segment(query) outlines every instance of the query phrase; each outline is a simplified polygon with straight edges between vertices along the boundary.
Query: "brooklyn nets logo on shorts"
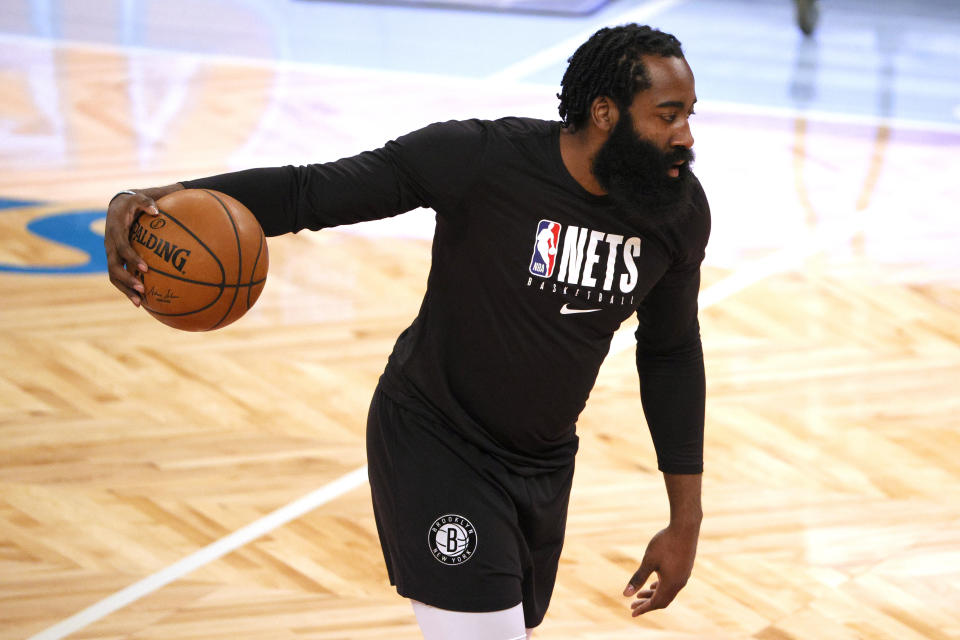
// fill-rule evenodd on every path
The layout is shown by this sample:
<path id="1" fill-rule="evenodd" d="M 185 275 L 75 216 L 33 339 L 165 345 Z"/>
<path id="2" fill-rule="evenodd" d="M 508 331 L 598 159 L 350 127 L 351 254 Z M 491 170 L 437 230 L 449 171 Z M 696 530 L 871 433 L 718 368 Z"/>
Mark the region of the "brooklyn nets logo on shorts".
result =
<path id="1" fill-rule="evenodd" d="M 469 560 L 475 552 L 477 545 L 477 534 L 472 524 L 469 520 L 461 516 L 453 514 L 448 514 L 435 519 L 428 532 L 428 544 L 431 552 L 438 561 L 445 564 L 454 566 L 462 564 Z"/>

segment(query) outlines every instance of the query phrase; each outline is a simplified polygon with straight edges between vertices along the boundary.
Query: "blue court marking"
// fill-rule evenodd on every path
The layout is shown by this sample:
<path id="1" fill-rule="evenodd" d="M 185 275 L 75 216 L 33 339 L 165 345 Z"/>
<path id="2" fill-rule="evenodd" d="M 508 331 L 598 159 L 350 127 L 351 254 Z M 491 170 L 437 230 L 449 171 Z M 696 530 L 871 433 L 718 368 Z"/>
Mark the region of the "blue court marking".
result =
<path id="1" fill-rule="evenodd" d="M 16 208 L 38 204 L 37 202 L 19 200 L 4 198 L 0 197 L 0 211 L 11 208 Z"/>
<path id="2" fill-rule="evenodd" d="M 27 226 L 28 231 L 47 240 L 79 250 L 87 255 L 86 261 L 78 264 L 70 265 L 21 265 L 0 263 L 0 273 L 10 273 L 44 275 L 70 275 L 102 273 L 107 271 L 107 264 L 103 246 L 103 237 L 90 229 L 91 223 L 105 217 L 106 212 L 102 210 L 78 210 L 47 215 L 31 220 Z M 17 206 L 32 205 L 36 203 L 8 200 L 0 200 L 0 210 L 7 209 Z"/>

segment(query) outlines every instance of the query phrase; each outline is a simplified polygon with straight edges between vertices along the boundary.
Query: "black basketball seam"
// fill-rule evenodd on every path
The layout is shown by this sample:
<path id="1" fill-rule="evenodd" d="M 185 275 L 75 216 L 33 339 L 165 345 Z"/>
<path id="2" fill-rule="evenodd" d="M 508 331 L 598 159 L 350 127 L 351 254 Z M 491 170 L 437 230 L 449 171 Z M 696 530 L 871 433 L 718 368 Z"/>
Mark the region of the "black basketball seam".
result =
<path id="1" fill-rule="evenodd" d="M 224 285 L 218 285 L 210 283 L 188 279 L 156 269 L 151 269 L 150 272 L 172 279 L 191 284 L 218 288 L 222 294 L 224 289 L 237 289 L 250 285 L 244 284 L 234 285 L 230 284 Z M 187 312 L 177 313 L 162 312 L 152 307 L 147 307 L 152 314 L 170 317 L 184 316 L 198 313 L 208 308 L 217 302 L 220 296 L 218 295 L 212 302 L 202 307 Z M 253 286 L 264 283 L 266 278 L 250 282 Z"/>
<path id="2" fill-rule="evenodd" d="M 253 279 L 255 274 L 259 259 L 262 254 L 263 247 L 265 243 L 265 239 L 262 234 L 262 229 L 261 232 L 260 241 L 258 244 L 258 250 L 251 271 L 251 279 L 248 284 L 247 307 L 248 311 L 252 305 L 251 300 L 252 294 L 252 290 L 254 283 Z M 266 277 L 262 280 L 265 281 Z"/>
<path id="3" fill-rule="evenodd" d="M 151 269 L 155 272 L 170 278 L 190 283 L 217 287 L 219 290 L 218 296 L 205 306 L 187 312 L 179 313 L 165 313 L 148 306 L 144 305 L 151 313 L 168 317 L 173 317 L 191 315 L 206 310 L 215 304 L 221 297 L 225 288 L 225 270 L 218 256 L 195 234 L 184 224 L 166 210 L 158 210 L 188 233 L 200 244 L 215 261 L 221 272 L 221 284 L 194 281 L 189 279 L 173 275 L 157 269 Z M 135 221 L 138 221 L 145 214 L 141 212 L 136 215 Z"/>
<path id="4" fill-rule="evenodd" d="M 159 211 L 168 217 L 185 231 L 191 235 L 215 260 L 221 273 L 221 284 L 209 283 L 201 283 L 204 284 L 209 284 L 213 286 L 223 287 L 227 286 L 225 282 L 225 270 L 222 263 L 219 258 L 197 235 L 178 219 L 167 211 L 161 210 Z M 138 217 L 145 215 L 141 212 Z"/>
<path id="5" fill-rule="evenodd" d="M 234 231 L 237 248 L 237 267 L 238 267 L 236 288 L 233 289 L 234 293 L 233 298 L 225 313 L 218 322 L 211 326 L 208 330 L 213 330 L 220 326 L 230 313 L 236 301 L 239 291 L 240 281 L 242 274 L 242 250 L 236 223 L 228 208 L 222 201 L 222 200 L 209 190 L 202 190 L 206 193 L 214 198 L 220 205 L 226 214 Z"/>
<path id="6" fill-rule="evenodd" d="M 218 284 L 196 280 L 184 277 L 155 268 L 150 268 L 150 272 L 161 275 L 187 283 L 205 286 L 215 287 L 221 289 L 234 289 L 260 284 L 265 282 L 266 278 L 261 279 L 239 284 Z"/>

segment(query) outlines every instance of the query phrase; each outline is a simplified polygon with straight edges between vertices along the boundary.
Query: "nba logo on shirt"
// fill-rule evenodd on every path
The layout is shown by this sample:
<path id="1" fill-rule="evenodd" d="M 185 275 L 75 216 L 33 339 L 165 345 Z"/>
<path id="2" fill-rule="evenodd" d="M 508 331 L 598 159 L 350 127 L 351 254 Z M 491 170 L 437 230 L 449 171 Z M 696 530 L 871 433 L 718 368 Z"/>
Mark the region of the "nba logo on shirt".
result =
<path id="1" fill-rule="evenodd" d="M 538 225 L 532 257 L 529 269 L 530 273 L 539 277 L 548 278 L 553 275 L 561 227 L 559 223 L 546 220 L 541 220 Z"/>

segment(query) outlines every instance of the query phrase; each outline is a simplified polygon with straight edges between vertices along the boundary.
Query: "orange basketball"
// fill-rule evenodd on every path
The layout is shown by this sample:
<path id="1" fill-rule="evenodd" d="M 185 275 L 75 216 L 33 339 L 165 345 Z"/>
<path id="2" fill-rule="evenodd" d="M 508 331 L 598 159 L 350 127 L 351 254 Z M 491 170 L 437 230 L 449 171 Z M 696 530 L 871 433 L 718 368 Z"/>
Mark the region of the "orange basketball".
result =
<path id="1" fill-rule="evenodd" d="M 264 286 L 268 269 L 268 254 L 266 240 L 258 221 L 244 205 L 224 193 L 202 189 L 188 189 L 172 193 L 157 201 L 159 216 L 139 213 L 130 230 L 131 244 L 149 267 L 146 273 L 135 272 L 145 286 L 141 305 L 158 320 L 174 328 L 190 331 L 205 331 L 221 328 L 239 319 L 257 300 Z"/>

